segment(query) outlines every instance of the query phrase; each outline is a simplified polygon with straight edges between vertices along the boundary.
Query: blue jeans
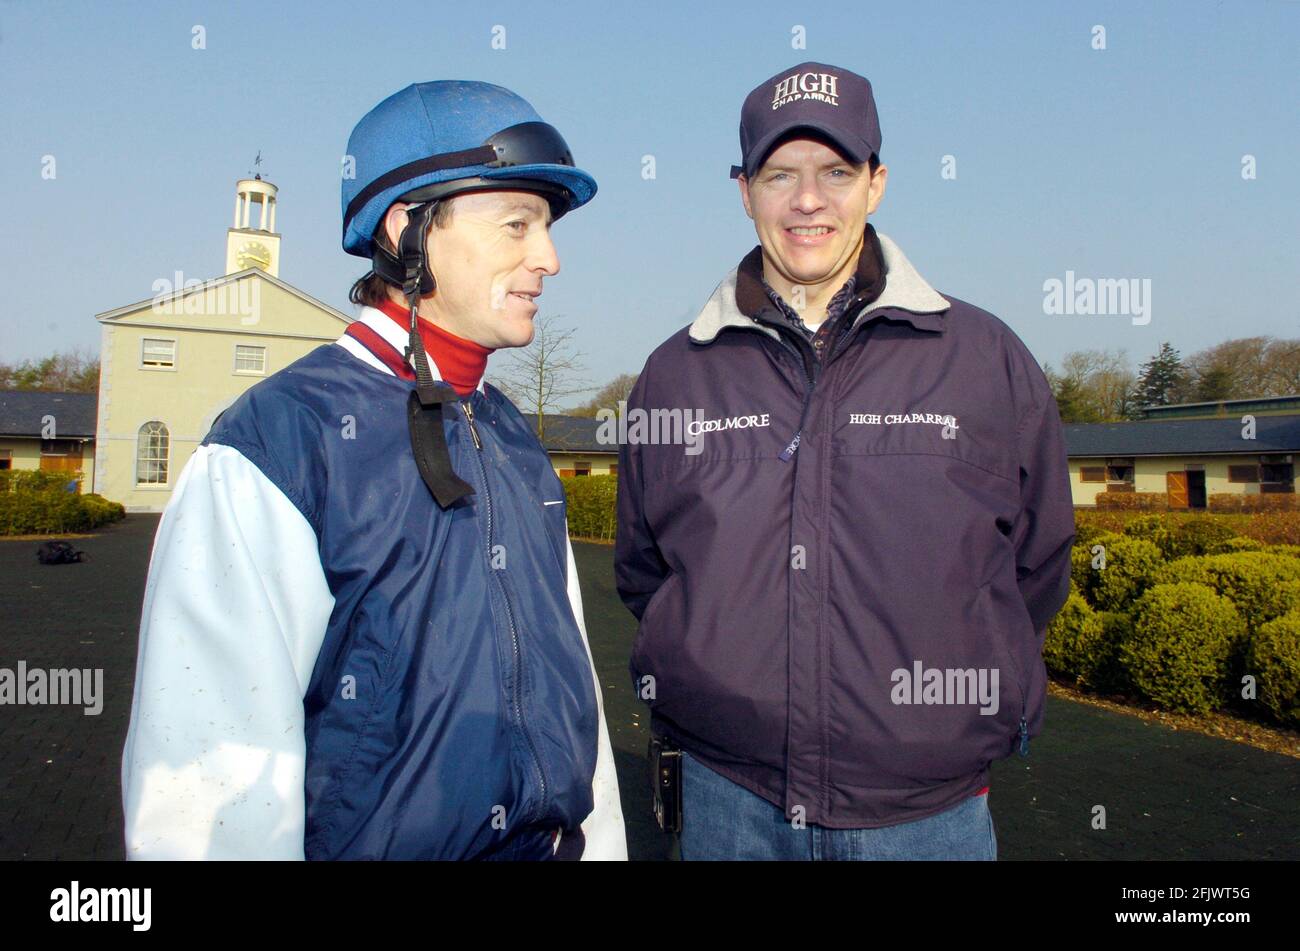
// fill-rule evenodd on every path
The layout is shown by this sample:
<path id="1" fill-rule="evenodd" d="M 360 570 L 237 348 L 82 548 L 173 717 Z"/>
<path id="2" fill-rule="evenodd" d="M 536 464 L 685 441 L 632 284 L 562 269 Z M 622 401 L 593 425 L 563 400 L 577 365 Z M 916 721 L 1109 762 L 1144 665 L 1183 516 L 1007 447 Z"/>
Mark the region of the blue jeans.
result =
<path id="1" fill-rule="evenodd" d="M 795 827 L 779 808 L 683 753 L 681 859 L 691 860 L 996 860 L 996 838 L 986 794 L 970 796 L 949 810 L 922 819 L 883 828 L 832 829 L 810 824 L 801 829 Z"/>

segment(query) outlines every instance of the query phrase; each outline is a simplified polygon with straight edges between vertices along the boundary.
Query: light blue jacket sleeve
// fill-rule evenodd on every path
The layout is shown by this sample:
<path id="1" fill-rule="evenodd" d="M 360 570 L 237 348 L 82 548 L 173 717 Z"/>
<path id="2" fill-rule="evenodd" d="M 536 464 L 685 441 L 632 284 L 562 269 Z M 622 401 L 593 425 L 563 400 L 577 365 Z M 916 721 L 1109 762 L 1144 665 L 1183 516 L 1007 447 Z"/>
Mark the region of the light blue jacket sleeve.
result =
<path id="1" fill-rule="evenodd" d="M 215 444 L 199 447 L 182 472 L 155 536 L 142 613 L 133 705 L 121 766 L 127 858 L 132 859 L 300 859 L 304 858 L 305 764 L 303 699 L 334 604 L 320 564 L 315 532 L 297 508 L 248 460 L 233 448 Z"/>
<path id="2" fill-rule="evenodd" d="M 596 765 L 593 782 L 593 810 L 581 825 L 586 842 L 581 861 L 604 860 L 627 860 L 626 836 L 616 770 L 604 711 L 601 686 L 591 653 L 586 629 L 578 574 L 571 542 L 567 542 L 568 593 L 573 612 L 591 664 L 598 716 L 598 744 Z"/>

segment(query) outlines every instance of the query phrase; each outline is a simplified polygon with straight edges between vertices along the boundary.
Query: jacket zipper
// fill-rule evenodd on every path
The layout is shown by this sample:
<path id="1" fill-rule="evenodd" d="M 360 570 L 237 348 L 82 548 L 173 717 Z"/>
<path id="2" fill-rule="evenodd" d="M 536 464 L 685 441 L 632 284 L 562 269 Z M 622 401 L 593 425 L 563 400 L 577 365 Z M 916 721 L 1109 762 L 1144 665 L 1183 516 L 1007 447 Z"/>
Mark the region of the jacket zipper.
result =
<path id="1" fill-rule="evenodd" d="M 802 402 L 800 419 L 796 432 L 779 457 L 783 462 L 790 462 L 797 451 L 801 442 L 802 434 L 816 381 L 817 376 L 809 362 L 809 354 L 811 350 L 806 341 L 800 341 L 791 329 L 772 323 L 782 340 L 786 340 L 788 334 L 793 343 L 793 348 L 788 344 L 783 344 L 786 348 L 796 350 L 802 362 L 805 378 L 805 390 Z"/>
<path id="2" fill-rule="evenodd" d="M 1027 705 L 1023 686 L 1018 671 L 1013 662 L 1013 668 L 1015 672 L 1017 687 L 1021 697 L 1021 714 L 1018 726 L 1018 737 L 1019 741 L 1018 752 L 1021 757 L 1026 757 L 1029 752 L 1029 739 L 1027 727 Z M 1010 650 L 1007 655 L 1010 656 Z"/>
<path id="3" fill-rule="evenodd" d="M 802 433 L 815 384 L 820 375 L 812 369 L 819 365 L 823 371 L 839 351 L 839 343 L 854 335 L 861 327 L 856 327 L 846 334 L 839 334 L 832 344 L 824 364 L 818 364 L 815 355 L 810 365 L 809 356 L 812 351 L 806 340 L 800 337 L 788 326 L 771 321 L 765 323 L 777 330 L 783 341 L 787 337 L 793 341 L 793 349 L 797 351 L 802 361 L 806 382 L 805 394 L 802 402 L 800 419 L 797 430 L 789 443 L 780 455 L 782 461 L 789 462 L 797 451 L 801 442 Z"/>
<path id="4" fill-rule="evenodd" d="M 476 456 L 482 477 L 487 526 L 487 552 L 491 574 L 498 586 L 505 604 L 510 633 L 514 666 L 514 678 L 512 688 L 512 704 L 516 720 L 525 738 L 536 769 L 541 795 L 535 815 L 542 815 L 547 801 L 547 782 L 536 747 L 523 719 L 520 692 L 520 685 L 522 678 L 522 659 L 512 607 L 504 583 L 491 566 L 493 537 L 492 532 L 493 521 L 491 500 L 485 463 L 482 456 L 482 443 L 476 428 L 473 411 L 467 396 L 459 402 L 466 418 L 471 436 L 477 451 Z"/>
<path id="5" fill-rule="evenodd" d="M 1019 719 L 1017 736 L 1018 740 L 1018 754 L 1023 757 L 1027 756 L 1029 751 L 1029 741 L 1027 725 L 1027 702 L 1023 685 L 1018 666 L 1012 656 L 1010 646 L 1004 646 L 1001 651 L 1008 660 L 1021 698 L 1021 714 Z"/>
<path id="6" fill-rule="evenodd" d="M 769 321 L 769 326 L 773 326 L 784 341 L 788 335 L 794 341 L 794 345 L 785 344 L 786 350 L 797 350 L 803 362 L 806 384 L 798 428 L 790 442 L 780 454 L 781 461 L 790 462 L 797 451 L 801 442 L 802 433 L 816 380 L 821 375 L 814 372 L 809 364 L 808 355 L 811 349 L 801 345 L 793 330 Z M 1018 753 L 1024 758 L 1029 753 L 1029 739 L 1027 725 L 1027 706 L 1023 687 L 1017 669 L 1015 673 L 1018 691 L 1021 696 L 1021 714 L 1018 725 Z M 840 343 L 846 343 L 862 329 L 863 323 L 838 336 L 833 342 L 822 366 L 823 371 L 842 349 Z"/>

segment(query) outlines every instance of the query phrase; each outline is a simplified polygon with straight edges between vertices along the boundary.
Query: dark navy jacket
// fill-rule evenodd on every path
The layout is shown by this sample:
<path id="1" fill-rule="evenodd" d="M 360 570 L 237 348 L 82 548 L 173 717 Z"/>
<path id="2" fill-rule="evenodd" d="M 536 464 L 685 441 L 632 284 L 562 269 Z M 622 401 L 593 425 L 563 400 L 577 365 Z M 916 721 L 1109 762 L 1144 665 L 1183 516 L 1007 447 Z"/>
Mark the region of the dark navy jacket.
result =
<path id="1" fill-rule="evenodd" d="M 407 396 L 415 383 L 369 369 L 340 346 L 326 344 L 246 392 L 222 414 L 203 442 L 236 448 L 296 505 L 317 535 L 321 565 L 335 602 L 304 700 L 306 760 L 305 856 L 314 859 L 454 859 L 478 857 L 548 857 L 555 829 L 576 830 L 591 810 L 598 724 L 590 659 L 566 594 L 567 538 L 563 489 L 534 433 L 513 405 L 490 385 L 466 398 L 483 449 L 476 449 L 464 407 L 452 402 L 445 411 L 445 431 L 454 468 L 477 492 L 469 501 L 444 512 L 435 504 L 414 463 L 406 419 Z"/>
<path id="2" fill-rule="evenodd" d="M 1020 339 L 995 316 L 929 288 L 892 241 L 881 234 L 887 285 L 820 365 L 806 359 L 771 302 L 751 316 L 737 305 L 737 271 L 727 276 L 692 325 L 675 334 L 651 355 L 627 402 L 627 438 L 620 455 L 616 577 L 621 596 L 640 622 L 630 666 L 639 695 L 649 700 L 655 726 L 718 772 L 810 823 L 839 828 L 894 826 L 948 809 L 986 784 L 989 763 L 1022 748 L 1041 730 L 1046 679 L 1041 650 L 1045 627 L 1067 598 L 1074 526 L 1065 447 L 1055 401 L 1043 373 Z M 693 446 L 665 439 L 661 427 L 692 411 Z M 650 431 L 637 439 L 637 413 Z"/>

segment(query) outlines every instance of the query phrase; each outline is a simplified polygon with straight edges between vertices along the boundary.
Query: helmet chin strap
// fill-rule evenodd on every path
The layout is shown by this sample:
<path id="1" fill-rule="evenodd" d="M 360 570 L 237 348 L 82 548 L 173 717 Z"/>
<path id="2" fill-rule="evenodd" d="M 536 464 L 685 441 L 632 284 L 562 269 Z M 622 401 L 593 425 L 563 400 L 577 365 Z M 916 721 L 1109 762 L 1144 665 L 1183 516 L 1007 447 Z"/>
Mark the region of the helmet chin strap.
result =
<path id="1" fill-rule="evenodd" d="M 431 292 L 437 287 L 427 260 L 426 234 L 433 217 L 435 202 L 426 203 L 408 208 L 408 221 L 399 238 L 398 253 L 403 268 L 401 286 L 409 307 L 409 340 L 404 357 L 410 362 L 413 352 L 417 357 L 415 369 L 418 383 L 433 385 L 421 337 L 418 332 L 418 304 L 422 294 Z"/>
<path id="2" fill-rule="evenodd" d="M 437 203 L 431 201 L 409 209 L 410 217 L 400 237 L 398 249 L 403 270 L 401 286 L 410 308 L 410 334 L 404 357 L 410 363 L 414 357 L 417 388 L 409 394 L 407 412 L 413 453 L 423 480 L 441 508 L 445 509 L 474 493 L 473 487 L 460 478 L 452 468 L 443 427 L 443 403 L 457 401 L 456 393 L 446 384 L 433 382 L 429 362 L 418 328 L 418 306 L 421 293 L 430 293 L 437 287 L 428 264 L 425 238 Z"/>

